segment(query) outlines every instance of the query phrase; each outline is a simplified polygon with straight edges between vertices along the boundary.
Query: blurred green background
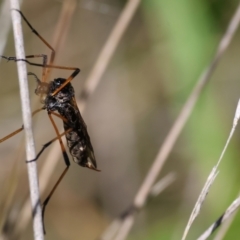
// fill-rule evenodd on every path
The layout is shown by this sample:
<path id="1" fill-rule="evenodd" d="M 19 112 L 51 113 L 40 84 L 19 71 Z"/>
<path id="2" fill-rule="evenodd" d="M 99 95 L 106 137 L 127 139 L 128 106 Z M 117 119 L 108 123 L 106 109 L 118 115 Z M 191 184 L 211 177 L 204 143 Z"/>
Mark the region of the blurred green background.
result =
<path id="1" fill-rule="evenodd" d="M 201 73 L 210 62 L 232 16 L 236 10 L 238 1 L 194 0 L 165 1 L 161 0 L 146 0 L 141 2 L 97 88 L 87 103 L 87 107 L 83 114 L 93 145 L 99 168 L 103 172 L 97 173 L 80 167 L 73 163 L 67 175 L 57 190 L 47 208 L 45 219 L 47 231 L 46 239 L 58 240 L 73 239 L 97 239 L 110 223 L 132 203 L 133 199 L 168 132 Z M 238 30 L 230 46 L 221 60 L 203 93 L 164 167 L 158 179 L 171 172 L 177 173 L 177 180 L 160 195 L 149 200 L 146 205 L 136 217 L 136 221 L 128 239 L 135 240 L 180 239 L 194 205 L 208 175 L 219 157 L 230 131 L 236 106 L 239 98 L 240 58 L 240 31 Z M 99 54 L 127 1 L 113 0 L 77 0 L 75 5 L 64 46 L 59 49 L 55 63 L 59 65 L 79 67 L 82 73 L 73 80 L 77 98 Z M 220 166 L 220 172 L 205 202 L 200 215 L 191 228 L 188 239 L 195 239 L 220 216 L 237 195 L 239 191 L 239 147 L 240 141 L 238 128 Z M 3 211 L 1 200 L 7 195 L 6 186 L 11 179 L 13 171 L 17 171 L 18 183 L 7 219 L 13 224 L 28 192 L 28 182 L 24 155 L 17 160 L 19 145 L 24 134 L 20 134 L 0 144 L 1 161 L 0 176 L 0 211 Z M 0 115 L 0 137 L 4 136 L 22 125 L 16 68 L 16 64 L 2 60 L 0 64 Z M 29 21 L 46 40 L 51 43 L 63 4 L 62 0 L 24 0 L 21 9 Z M 37 151 L 46 142 L 53 138 L 55 134 L 45 112 L 34 119 L 34 129 Z M 50 53 L 49 49 L 23 24 L 26 54 Z M 65 165 L 61 158 L 42 199 L 48 194 Z M 239 239 L 239 218 L 237 216 L 225 239 Z M 15 56 L 12 30 L 8 37 L 4 55 Z M 17 239 L 32 239 L 32 227 L 30 223 L 28 227 Z M 33 110 L 37 98 L 34 92 L 36 82 L 29 80 Z M 70 72 L 60 70 L 52 72 L 52 78 L 68 76 Z M 37 161 L 40 170 L 49 149 Z M 41 69 L 28 66 L 28 70 L 35 73 L 40 77 Z M 3 230 L 11 240 L 11 227 Z M 58 127 L 63 124 L 58 120 Z"/>

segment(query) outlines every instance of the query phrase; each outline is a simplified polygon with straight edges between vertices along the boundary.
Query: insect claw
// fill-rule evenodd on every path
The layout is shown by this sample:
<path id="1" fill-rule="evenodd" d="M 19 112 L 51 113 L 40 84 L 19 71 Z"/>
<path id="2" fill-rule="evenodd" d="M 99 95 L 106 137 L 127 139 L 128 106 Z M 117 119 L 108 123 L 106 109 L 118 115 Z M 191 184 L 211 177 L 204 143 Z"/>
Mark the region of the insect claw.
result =
<path id="1" fill-rule="evenodd" d="M 29 163 L 34 162 L 38 159 L 36 158 L 31 160 L 27 160 L 24 162 Z"/>
<path id="2" fill-rule="evenodd" d="M 40 84 L 41 83 L 40 79 L 36 76 L 37 75 L 31 72 L 28 72 L 27 75 L 30 76 L 34 76 L 37 83 Z"/>
<path id="3" fill-rule="evenodd" d="M 21 59 L 16 59 L 16 57 L 8 57 L 0 55 L 0 57 L 1 57 L 7 60 L 7 62 L 11 61 L 15 61 L 15 62 Z"/>

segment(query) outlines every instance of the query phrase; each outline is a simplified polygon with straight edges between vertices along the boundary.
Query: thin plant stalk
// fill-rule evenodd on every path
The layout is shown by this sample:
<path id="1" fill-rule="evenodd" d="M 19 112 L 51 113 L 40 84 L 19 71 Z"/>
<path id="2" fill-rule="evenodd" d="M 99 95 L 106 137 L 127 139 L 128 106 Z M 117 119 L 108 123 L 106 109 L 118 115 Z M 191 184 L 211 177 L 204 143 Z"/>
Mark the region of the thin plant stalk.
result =
<path id="1" fill-rule="evenodd" d="M 52 43 L 53 48 L 54 46 L 55 54 L 55 61 L 59 51 L 64 45 L 66 41 L 67 36 L 72 20 L 74 13 L 76 9 L 77 1 L 75 0 L 64 0 L 62 4 L 61 12 L 58 19 L 53 36 Z M 48 72 L 47 76 L 48 76 L 47 80 L 49 80 L 51 71 L 53 70 L 52 68 L 48 68 L 47 70 Z"/>
<path id="2" fill-rule="evenodd" d="M 179 114 L 168 134 L 156 157 L 145 178 L 141 186 L 134 199 L 133 204 L 134 208 L 141 208 L 144 204 L 146 200 L 152 186 L 156 180 L 173 147 L 177 140 L 193 110 L 195 105 L 208 81 L 210 81 L 210 78 L 224 52 L 225 52 L 231 41 L 238 27 L 240 19 L 240 5 L 239 5 L 236 12 L 233 16 L 229 24 L 225 33 L 220 41 L 216 51 L 215 55 L 207 68 L 202 73 Z M 129 224 L 127 229 L 124 220 L 118 234 L 125 237 L 120 238 L 117 234 L 116 239 L 121 240 L 125 239 L 129 232 L 132 226 Z M 123 235 L 122 231 L 126 231 Z"/>
<path id="3" fill-rule="evenodd" d="M 118 232 L 121 225 L 123 228 L 127 228 L 134 223 L 134 218 L 133 214 L 142 209 L 136 209 L 132 207 L 125 209 L 125 211 L 117 218 L 112 221 L 112 222 L 99 238 L 99 240 L 110 240 L 114 239 L 114 237 Z M 164 177 L 162 178 L 152 187 L 151 192 L 149 196 L 154 197 L 158 196 L 160 194 L 176 180 L 176 173 L 171 172 Z M 118 238 L 120 238 L 120 239 L 124 237 L 123 235 L 119 235 Z M 122 225 L 122 221 L 123 221 L 127 222 L 122 226 Z M 122 231 L 123 234 L 126 231 Z"/>
<path id="4" fill-rule="evenodd" d="M 183 235 L 182 240 L 186 240 L 185 239 L 191 226 L 196 218 L 199 214 L 202 206 L 209 192 L 210 188 L 219 172 L 218 169 L 218 167 L 223 158 L 228 146 L 237 126 L 240 116 L 240 99 L 239 101 L 236 110 L 233 122 L 232 128 L 230 132 L 229 136 L 224 147 L 216 165 L 215 165 L 210 173 L 204 186 L 199 196 L 197 201 L 191 214 L 188 222 Z"/>
<path id="5" fill-rule="evenodd" d="M 27 74 L 26 63 L 22 61 L 18 61 L 17 64 L 19 81 L 22 112 L 25 136 L 26 152 L 26 159 L 29 160 L 35 159 L 36 155 L 32 130 L 32 123 L 30 103 L 29 96 L 28 87 Z M 28 173 L 29 181 L 30 194 L 32 209 L 33 224 L 34 240 L 42 240 L 44 239 L 41 208 L 39 190 L 38 181 L 36 161 L 27 164 Z M 19 4 L 18 0 L 11 0 L 11 12 L 15 44 L 16 56 L 19 59 L 24 59 L 25 57 L 22 29 L 21 22 L 21 18 L 18 12 L 12 9 L 19 9 Z"/>
<path id="6" fill-rule="evenodd" d="M 76 6 L 76 0 L 65 0 L 62 5 L 61 13 L 60 13 L 58 21 L 57 26 L 53 35 L 53 42 L 52 46 L 54 46 L 55 51 L 58 52 L 58 50 L 62 48 L 65 42 L 66 38 Z M 28 210 L 29 202 L 28 198 L 24 203 L 22 208 L 19 214 L 19 219 L 21 219 L 21 221 L 17 221 L 14 231 L 15 236 L 20 235 L 23 230 L 24 229 L 25 229 L 29 222 L 31 217 Z M 43 167 L 40 173 L 40 192 L 44 192 L 42 191 L 47 187 L 48 181 L 52 173 L 51 168 L 45 167 L 43 165 Z M 58 162 L 54 163 L 55 158 L 55 157 L 50 156 L 53 165 L 55 166 Z M 34 105 L 38 106 L 39 104 L 39 99 Z M 48 78 L 51 72 L 51 68 L 48 73 Z M 38 107 L 33 108 L 36 109 L 40 107 Z M 44 174 L 44 179 L 43 177 L 41 178 Z"/>
<path id="7" fill-rule="evenodd" d="M 236 214 L 237 216 L 238 211 L 237 211 L 235 212 L 234 212 L 232 216 L 228 217 L 230 218 L 228 219 L 223 223 L 221 228 L 218 231 L 215 236 L 213 240 L 222 240 L 226 237 L 225 236 L 234 220 L 235 220 Z"/>
<path id="8" fill-rule="evenodd" d="M 218 228 L 227 220 L 231 217 L 232 217 L 235 212 L 239 209 L 240 205 L 240 197 L 239 197 L 232 202 L 232 203 L 220 217 L 196 240 L 205 240 L 209 238 L 215 231 Z"/>

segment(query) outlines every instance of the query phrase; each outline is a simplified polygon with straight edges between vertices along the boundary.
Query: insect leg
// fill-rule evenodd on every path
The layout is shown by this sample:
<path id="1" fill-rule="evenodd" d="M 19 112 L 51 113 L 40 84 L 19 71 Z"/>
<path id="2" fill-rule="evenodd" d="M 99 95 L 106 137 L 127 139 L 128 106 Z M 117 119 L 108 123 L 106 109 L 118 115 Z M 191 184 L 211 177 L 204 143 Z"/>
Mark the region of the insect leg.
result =
<path id="1" fill-rule="evenodd" d="M 17 59 L 14 57 L 9 57 L 1 56 L 4 58 L 8 60 L 9 61 L 13 60 L 16 61 L 23 61 L 29 64 L 29 65 L 41 67 L 50 68 L 58 69 L 69 70 L 74 70 L 74 71 L 66 80 L 62 85 L 51 94 L 53 96 L 55 95 L 70 82 L 73 78 L 77 76 L 80 71 L 80 69 L 75 67 L 69 67 L 54 65 L 45 65 L 31 62 L 26 59 Z"/>
<path id="2" fill-rule="evenodd" d="M 54 138 L 45 144 L 44 144 L 42 148 L 37 155 L 35 159 L 28 161 L 26 162 L 29 162 L 36 161 L 40 156 L 44 150 L 56 140 L 59 139 L 58 136 Z M 54 112 L 51 112 L 51 114 L 56 116 L 63 120 L 65 122 L 67 122 L 67 120 L 59 114 Z M 60 138 L 61 137 L 72 130 L 72 128 L 69 128 L 69 129 L 60 134 Z"/>
<path id="3" fill-rule="evenodd" d="M 23 126 L 13 132 L 4 137 L 0 139 L 0 143 L 3 142 L 8 139 L 22 131 L 24 129 L 24 125 L 21 125 Z M 44 110 L 42 108 L 40 109 L 38 109 L 33 112 L 32 113 L 32 117 L 37 113 L 42 110 Z"/>
<path id="4" fill-rule="evenodd" d="M 73 78 L 77 76 L 80 71 L 80 69 L 78 68 L 74 68 L 74 72 L 70 75 L 62 85 L 51 94 L 53 96 L 55 95 L 69 83 Z M 60 69 L 64 69 L 62 66 Z M 70 69 L 69 67 L 68 69 Z"/>
<path id="5" fill-rule="evenodd" d="M 63 120 L 66 124 L 67 123 L 67 119 L 60 115 L 60 114 L 53 112 L 51 112 L 51 114 L 56 116 Z"/>
<path id="6" fill-rule="evenodd" d="M 44 217 L 45 209 L 47 205 L 53 194 L 68 170 L 70 166 L 70 163 L 69 158 L 67 154 L 63 143 L 59 132 L 55 123 L 51 115 L 54 112 L 48 112 L 48 115 L 53 126 L 57 135 L 57 137 L 59 141 L 61 148 L 65 164 L 66 164 L 66 167 L 53 187 L 46 199 L 44 200 L 42 208 L 42 214 L 43 222 L 44 232 L 45 234 Z"/>
<path id="7" fill-rule="evenodd" d="M 43 67 L 50 68 L 60 69 L 67 70 L 74 70 L 74 71 L 66 80 L 62 85 L 51 94 L 53 96 L 55 95 L 69 83 L 73 78 L 77 76 L 80 71 L 80 69 L 78 68 L 73 67 L 69 67 L 53 65 L 47 65 Z M 24 61 L 30 65 L 42 67 L 44 66 L 41 64 L 33 63 L 25 59 L 18 59 L 15 61 Z"/>
<path id="8" fill-rule="evenodd" d="M 24 57 L 27 58 L 35 58 L 42 57 L 43 59 L 43 65 L 46 65 L 47 63 L 47 55 L 43 54 L 37 54 L 33 55 L 28 55 Z M 17 58 L 15 57 L 8 57 L 1 55 L 0 55 L 1 57 L 9 61 L 14 60 L 12 61 L 17 61 Z"/>
<path id="9" fill-rule="evenodd" d="M 43 58 L 42 67 L 43 68 L 42 71 L 42 80 L 43 82 L 45 78 L 46 80 L 46 68 L 48 56 L 44 54 L 36 54 L 34 55 L 28 55 L 24 57 L 27 58 L 36 58 L 41 57 Z M 17 61 L 17 58 L 15 57 L 8 57 L 0 55 L 0 57 L 1 57 L 7 60 L 8 61 Z"/>
<path id="10" fill-rule="evenodd" d="M 50 62 L 50 66 L 53 62 L 55 57 L 55 51 L 51 45 L 35 30 L 26 18 L 22 12 L 17 9 L 12 9 L 18 12 L 29 27 L 36 36 L 40 38 L 40 39 L 51 51 Z"/>
<path id="11" fill-rule="evenodd" d="M 35 159 L 31 160 L 27 160 L 26 162 L 28 163 L 30 162 L 37 161 L 40 156 L 47 147 L 51 145 L 54 141 L 58 140 L 58 137 L 56 137 L 54 138 L 48 142 L 43 145 L 42 148 L 38 153 Z M 67 130 L 60 134 L 60 137 L 64 136 L 65 134 L 73 130 L 71 128 Z"/>
<path id="12" fill-rule="evenodd" d="M 47 73 L 46 75 L 46 68 L 45 66 L 47 65 L 48 57 L 46 54 L 36 54 L 34 55 L 28 55 L 24 57 L 27 58 L 34 58 L 41 57 L 43 58 L 43 62 L 42 75 L 42 81 L 45 81 Z"/>

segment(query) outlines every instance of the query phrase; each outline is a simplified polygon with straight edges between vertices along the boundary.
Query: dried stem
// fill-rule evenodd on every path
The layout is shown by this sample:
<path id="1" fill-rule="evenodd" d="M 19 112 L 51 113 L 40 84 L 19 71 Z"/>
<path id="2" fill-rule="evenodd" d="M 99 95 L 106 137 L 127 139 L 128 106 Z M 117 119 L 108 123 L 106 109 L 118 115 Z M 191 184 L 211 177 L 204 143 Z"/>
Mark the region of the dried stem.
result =
<path id="1" fill-rule="evenodd" d="M 240 19 L 240 4 L 230 23 L 228 27 L 226 32 L 222 38 L 219 44 L 215 55 L 212 61 L 199 78 L 196 84 L 177 118 L 169 132 L 165 140 L 158 153 L 158 154 L 146 176 L 138 192 L 135 197 L 133 204 L 135 208 L 141 208 L 144 204 L 146 200 L 151 188 L 160 172 L 172 149 L 181 132 L 187 121 L 199 97 L 210 78 L 219 61 L 219 60 L 229 45 L 235 32 L 236 32 Z M 128 230 L 125 226 L 124 220 L 122 224 L 124 233 L 124 235 L 120 230 L 118 234 L 125 237 L 121 238 L 116 237 L 116 239 L 124 240 L 130 230 L 131 227 L 130 224 Z"/>
<path id="2" fill-rule="evenodd" d="M 112 221 L 112 222 L 104 232 L 99 238 L 99 240 L 110 240 L 114 239 L 114 237 L 119 231 L 118 239 L 120 239 L 125 238 L 124 234 L 126 233 L 125 229 L 127 229 L 133 225 L 134 221 L 134 214 L 142 209 L 137 209 L 131 206 L 127 209 L 117 218 Z M 176 180 L 176 174 L 172 172 L 168 174 L 157 182 L 152 188 L 150 192 L 152 192 L 150 194 L 153 198 L 157 196 L 165 190 L 170 185 Z M 121 224 L 124 220 L 125 224 Z"/>
<path id="3" fill-rule="evenodd" d="M 206 230 L 197 240 L 205 240 L 212 235 L 215 230 L 220 226 L 236 212 L 240 206 L 240 197 L 239 197 L 232 202 L 232 203 L 222 215 Z"/>
<path id="4" fill-rule="evenodd" d="M 238 105 L 235 115 L 233 123 L 233 126 L 226 144 L 216 165 L 213 169 L 209 176 L 205 185 L 198 199 L 185 230 L 182 239 L 184 240 L 186 237 L 191 226 L 191 225 L 198 214 L 200 210 L 202 204 L 209 190 L 209 189 L 217 174 L 217 168 L 220 163 L 224 153 L 235 130 L 239 117 L 239 102 Z M 216 52 L 215 58 L 212 64 L 212 67 L 216 66 L 216 64 L 223 53 L 228 46 L 232 38 L 238 27 L 240 20 L 240 3 L 239 5 L 229 24 L 226 32 L 220 42 L 217 53 Z"/>
<path id="5" fill-rule="evenodd" d="M 53 35 L 52 46 L 54 46 L 55 54 L 55 61 L 59 50 L 63 47 L 66 40 L 67 36 L 72 20 L 74 13 L 76 8 L 77 2 L 76 0 L 64 0 L 62 4 L 61 12 L 59 16 L 55 30 Z M 47 70 L 49 74 L 47 76 L 49 81 L 51 71 L 54 69 L 50 68 Z"/>
<path id="6" fill-rule="evenodd" d="M 32 122 L 30 105 L 28 88 L 27 73 L 26 66 L 25 62 L 19 61 L 17 63 L 20 91 L 24 129 L 25 134 L 26 150 L 26 157 L 28 161 L 36 158 L 33 135 L 32 130 Z M 39 190 L 38 184 L 37 169 L 36 162 L 32 162 L 27 164 L 29 181 L 30 193 L 32 208 L 34 240 L 40 240 L 44 239 L 43 231 L 41 210 Z M 21 21 L 21 17 L 17 11 L 11 11 L 12 20 L 14 36 L 16 55 L 17 59 L 24 59 L 25 57 L 24 46 L 23 41 Z M 11 0 L 11 9 L 19 9 L 19 5 L 18 0 Z"/>
<path id="7" fill-rule="evenodd" d="M 215 236 L 213 240 L 220 240 L 224 239 L 225 236 L 231 225 L 235 219 L 236 215 L 237 215 L 238 211 L 235 211 L 222 225 L 221 227 Z M 240 193 L 238 193 L 238 198 L 240 195 Z"/>
<path id="8" fill-rule="evenodd" d="M 53 45 L 56 52 L 59 49 L 63 46 L 66 39 L 67 34 L 75 9 L 76 4 L 76 0 L 65 0 L 62 5 L 62 8 L 57 25 L 57 26 L 53 35 Z M 40 175 L 40 192 L 42 193 L 47 186 L 48 183 L 58 159 L 50 154 L 49 156 L 51 160 L 49 164 L 45 164 L 41 170 Z M 23 205 L 23 206 L 20 213 L 19 214 L 19 219 L 21 219 L 21 221 L 17 221 L 16 226 L 14 230 L 14 235 L 19 235 L 26 227 L 31 217 L 28 210 L 29 203 L 28 199 Z"/>
<path id="9" fill-rule="evenodd" d="M 95 64 L 86 81 L 84 89 L 84 96 L 89 96 L 96 88 L 106 69 L 119 43 L 130 22 L 134 15 L 139 5 L 140 1 L 141 0 L 131 0 L 126 3 L 126 4 L 117 21 L 104 46 L 103 47 Z M 80 109 L 84 108 L 81 106 L 82 102 L 79 102 Z"/>
<path id="10" fill-rule="evenodd" d="M 191 214 L 188 222 L 183 235 L 182 240 L 186 240 L 185 239 L 192 224 L 196 218 L 199 214 L 204 201 L 209 191 L 211 186 L 216 178 L 216 177 L 218 174 L 218 167 L 224 155 L 232 137 L 234 133 L 240 117 L 240 99 L 239 101 L 236 110 L 233 122 L 232 128 L 230 132 L 229 136 L 224 147 L 217 163 L 213 168 L 209 175 L 205 184 L 201 192 L 197 201 Z"/>

